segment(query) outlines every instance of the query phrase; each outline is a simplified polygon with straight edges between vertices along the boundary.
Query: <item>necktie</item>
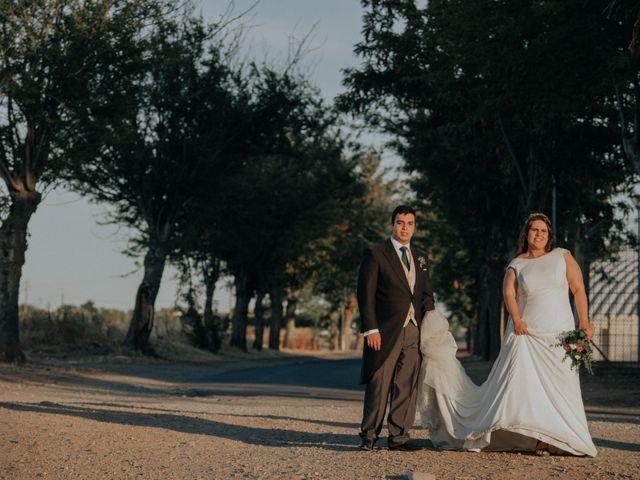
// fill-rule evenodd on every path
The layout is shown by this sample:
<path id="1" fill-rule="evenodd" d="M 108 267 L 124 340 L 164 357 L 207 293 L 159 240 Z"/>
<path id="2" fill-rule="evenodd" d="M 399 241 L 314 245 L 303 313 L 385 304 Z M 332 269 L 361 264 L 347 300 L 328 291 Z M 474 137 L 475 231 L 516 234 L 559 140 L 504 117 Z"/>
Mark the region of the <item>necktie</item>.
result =
<path id="1" fill-rule="evenodd" d="M 407 253 L 407 247 L 401 247 L 400 249 L 402 253 L 402 255 L 401 259 L 408 271 L 410 270 L 410 264 L 409 259 Z"/>

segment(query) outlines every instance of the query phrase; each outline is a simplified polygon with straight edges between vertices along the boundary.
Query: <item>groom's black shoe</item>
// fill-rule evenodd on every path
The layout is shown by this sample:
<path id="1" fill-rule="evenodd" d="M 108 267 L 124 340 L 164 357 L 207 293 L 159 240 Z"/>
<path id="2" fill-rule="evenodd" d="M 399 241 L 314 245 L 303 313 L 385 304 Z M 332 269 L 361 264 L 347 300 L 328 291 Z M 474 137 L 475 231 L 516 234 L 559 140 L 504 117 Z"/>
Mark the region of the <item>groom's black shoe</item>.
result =
<path id="1" fill-rule="evenodd" d="M 359 447 L 360 452 L 361 451 L 370 451 L 374 450 L 374 446 L 376 442 L 376 439 L 372 439 L 365 437 L 364 437 Z"/>
<path id="2" fill-rule="evenodd" d="M 388 449 L 391 451 L 415 451 L 422 450 L 425 448 L 423 447 L 410 441 L 397 445 L 389 445 Z"/>

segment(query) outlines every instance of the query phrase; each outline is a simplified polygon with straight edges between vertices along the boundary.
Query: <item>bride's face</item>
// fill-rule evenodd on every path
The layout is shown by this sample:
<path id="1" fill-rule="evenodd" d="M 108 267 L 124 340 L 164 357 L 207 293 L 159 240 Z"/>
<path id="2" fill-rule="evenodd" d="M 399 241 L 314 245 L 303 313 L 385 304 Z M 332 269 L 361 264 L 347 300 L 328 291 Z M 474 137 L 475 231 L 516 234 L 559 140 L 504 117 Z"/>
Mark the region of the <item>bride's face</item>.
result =
<path id="1" fill-rule="evenodd" d="M 541 220 L 536 220 L 531 223 L 528 233 L 527 238 L 528 244 L 530 249 L 535 250 L 544 250 L 548 242 L 549 236 L 548 228 L 545 222 Z"/>

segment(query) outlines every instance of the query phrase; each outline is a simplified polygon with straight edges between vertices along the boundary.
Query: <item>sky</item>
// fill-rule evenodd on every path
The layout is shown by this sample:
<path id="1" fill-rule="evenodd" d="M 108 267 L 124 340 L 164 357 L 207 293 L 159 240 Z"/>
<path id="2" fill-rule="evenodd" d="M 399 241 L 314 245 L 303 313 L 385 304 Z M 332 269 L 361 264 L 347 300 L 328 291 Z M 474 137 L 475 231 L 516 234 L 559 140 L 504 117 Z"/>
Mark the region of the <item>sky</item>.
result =
<path id="1" fill-rule="evenodd" d="M 61 304 L 80 304 L 90 300 L 100 307 L 127 309 L 132 308 L 137 288 L 144 272 L 137 265 L 143 258 L 135 259 L 122 254 L 131 232 L 117 226 L 101 224 L 108 206 L 89 203 L 87 199 L 61 188 L 45 193 L 44 198 L 29 223 L 29 243 L 21 281 L 20 302 L 54 310 Z M 291 37 L 301 39 L 310 31 L 309 48 L 303 62 L 312 80 L 320 89 L 324 98 L 331 99 L 342 91 L 340 69 L 358 64 L 353 54 L 353 47 L 360 39 L 362 10 L 359 0 L 261 0 L 245 17 L 244 23 L 249 26 L 246 40 L 247 50 L 259 60 L 266 55 L 275 63 L 286 61 Z M 171 307 L 175 303 L 177 287 L 174 269 L 169 266 L 165 271 L 155 308 Z M 228 9 L 229 1 L 205 0 L 198 3 L 198 9 L 207 20 L 216 21 Z M 215 300 L 220 311 L 228 311 L 233 304 L 232 292 L 223 281 L 217 288 Z M 236 0 L 233 4 L 235 12 L 240 13 L 255 4 L 254 0 Z"/>

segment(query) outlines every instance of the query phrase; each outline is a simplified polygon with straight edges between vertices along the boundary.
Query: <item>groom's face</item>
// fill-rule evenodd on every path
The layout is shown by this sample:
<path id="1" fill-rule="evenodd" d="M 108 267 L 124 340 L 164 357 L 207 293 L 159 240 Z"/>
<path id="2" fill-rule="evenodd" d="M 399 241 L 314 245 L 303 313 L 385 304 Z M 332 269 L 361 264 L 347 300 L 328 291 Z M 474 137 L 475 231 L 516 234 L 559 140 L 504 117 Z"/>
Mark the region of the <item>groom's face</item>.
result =
<path id="1" fill-rule="evenodd" d="M 402 244 L 407 244 L 411 239 L 415 230 L 415 217 L 412 213 L 404 214 L 396 214 L 392 227 L 392 237 Z"/>

